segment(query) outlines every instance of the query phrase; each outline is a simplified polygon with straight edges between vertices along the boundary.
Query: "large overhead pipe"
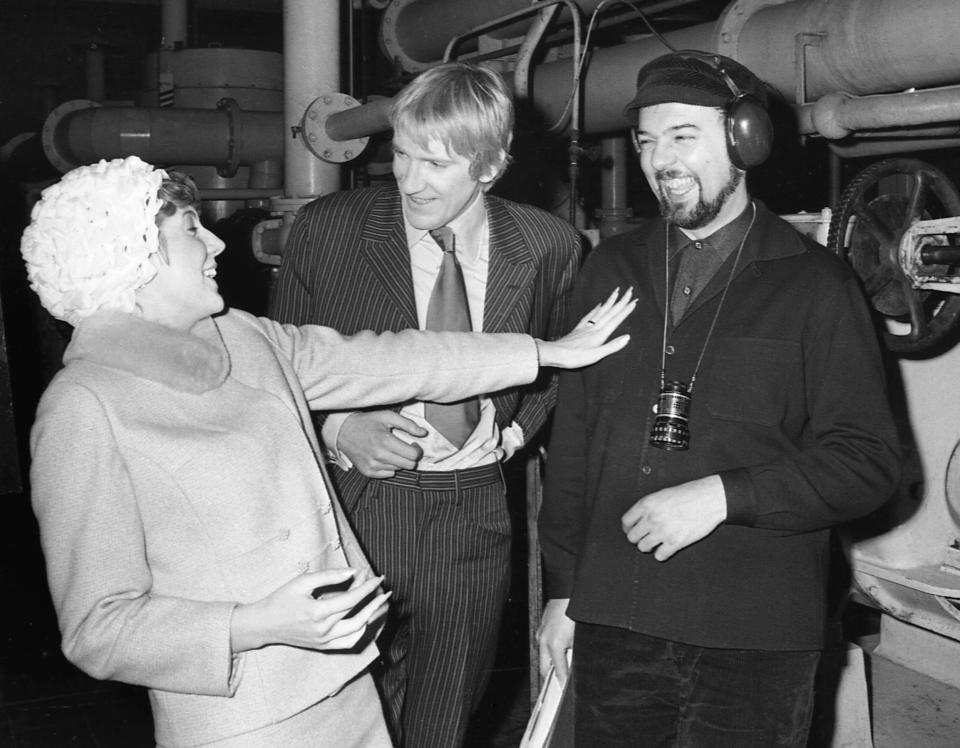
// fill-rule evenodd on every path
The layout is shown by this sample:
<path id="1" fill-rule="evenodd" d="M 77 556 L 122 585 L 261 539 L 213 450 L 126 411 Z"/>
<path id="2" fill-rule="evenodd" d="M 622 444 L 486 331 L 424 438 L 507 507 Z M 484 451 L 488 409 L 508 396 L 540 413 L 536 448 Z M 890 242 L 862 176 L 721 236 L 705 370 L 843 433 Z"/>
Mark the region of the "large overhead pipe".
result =
<path id="1" fill-rule="evenodd" d="M 952 42 L 960 36 L 960 18 L 954 0 L 917 0 L 908 4 L 899 0 L 741 0 L 731 3 L 716 22 L 697 25 L 665 35 L 674 47 L 719 52 L 738 60 L 757 72 L 791 104 L 801 105 L 838 91 L 862 95 L 955 84 L 960 66 L 960 46 Z M 394 15 L 390 32 L 404 52 L 390 51 L 399 61 L 441 58 L 446 39 L 502 13 L 530 5 L 522 1 L 479 4 L 471 0 L 399 0 L 391 5 Z M 668 50 L 653 37 L 614 47 L 593 50 L 583 81 L 583 131 L 589 135 L 623 130 L 622 106 L 632 97 L 637 69 Z M 538 65 L 533 71 L 533 102 L 547 121 L 557 121 L 570 92 L 568 61 Z M 582 1 L 577 4 L 586 11 L 599 3 Z"/>
<path id="2" fill-rule="evenodd" d="M 495 0 L 460 2 L 448 0 L 394 0 L 387 8 L 381 23 L 380 42 L 387 57 L 398 62 L 406 72 L 419 72 L 441 61 L 448 40 L 492 21 L 530 8 L 538 3 L 528 0 Z M 533 21 L 527 19 L 510 22 L 489 31 L 487 35 L 494 38 L 507 38 L 524 36 Z M 694 0 L 666 0 L 662 2 L 644 4 L 642 10 L 649 15 L 667 10 L 693 4 Z M 573 0 L 582 14 L 589 15 L 603 0 Z M 476 39 L 468 39 L 458 51 L 462 54 L 476 49 Z M 612 3 L 611 10 L 630 11 L 629 5 L 622 3 Z"/>

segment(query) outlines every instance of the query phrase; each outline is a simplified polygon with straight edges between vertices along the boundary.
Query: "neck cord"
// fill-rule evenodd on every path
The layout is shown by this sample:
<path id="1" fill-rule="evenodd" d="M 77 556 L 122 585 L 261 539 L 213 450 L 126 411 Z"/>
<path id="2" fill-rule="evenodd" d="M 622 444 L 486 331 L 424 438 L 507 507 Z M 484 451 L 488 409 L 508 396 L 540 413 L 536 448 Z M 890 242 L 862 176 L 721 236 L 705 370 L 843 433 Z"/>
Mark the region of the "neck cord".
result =
<path id="1" fill-rule="evenodd" d="M 688 395 L 692 396 L 695 381 L 726 296 L 733 279 L 743 248 L 756 219 L 756 210 L 755 203 L 751 202 L 752 214 L 750 222 L 740 242 L 726 283 L 700 353 L 693 373 L 690 380 Z M 665 223 L 665 301 L 660 374 L 660 388 L 662 392 L 665 385 L 665 363 L 668 322 L 670 314 L 670 278 L 669 243 L 670 223 Z"/>

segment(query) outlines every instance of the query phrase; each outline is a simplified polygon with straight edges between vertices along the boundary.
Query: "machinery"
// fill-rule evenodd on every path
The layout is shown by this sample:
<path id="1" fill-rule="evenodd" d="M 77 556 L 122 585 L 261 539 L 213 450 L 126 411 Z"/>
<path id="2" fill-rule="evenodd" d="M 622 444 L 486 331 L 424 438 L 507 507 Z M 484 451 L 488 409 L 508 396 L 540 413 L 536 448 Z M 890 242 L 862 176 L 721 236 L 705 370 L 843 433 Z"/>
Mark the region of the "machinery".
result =
<path id="1" fill-rule="evenodd" d="M 281 261 L 284 238 L 298 208 L 317 195 L 343 188 L 345 170 L 357 162 L 368 179 L 385 171 L 369 147 L 386 128 L 390 96 L 341 89 L 355 77 L 341 69 L 341 59 L 356 59 L 354 18 L 377 18 L 379 53 L 396 83 L 446 59 L 476 60 L 494 66 L 510 81 L 518 104 L 537 115 L 542 134 L 563 144 L 564 163 L 551 186 L 563 194 L 559 210 L 594 238 L 626 229 L 632 220 L 628 181 L 631 167 L 622 118 L 622 104 L 631 98 L 637 68 L 667 50 L 636 10 L 676 48 L 715 51 L 738 60 L 760 74 L 774 90 L 798 148 L 826 145 L 825 203 L 811 213 L 789 208 L 787 217 L 846 259 L 858 274 L 878 318 L 891 360 L 891 391 L 902 407 L 908 481 L 884 514 L 846 534 L 856 599 L 882 611 L 882 653 L 960 689 L 960 402 L 949 396 L 960 363 L 957 324 L 960 311 L 960 195 L 946 169 L 920 159 L 924 152 L 947 161 L 960 145 L 960 19 L 954 0 L 735 0 L 726 4 L 689 0 L 375 0 L 282 0 L 283 52 L 186 48 L 186 0 L 162 0 L 163 44 L 144 64 L 142 96 L 130 106 L 106 106 L 95 98 L 63 102 L 51 111 L 39 136 L 46 159 L 61 171 L 102 158 L 132 155 L 187 171 L 199 181 L 210 217 L 225 218 L 238 209 L 262 211 L 249 228 L 252 252 L 270 268 Z M 581 210 L 581 161 L 591 152 L 600 165 L 599 206 L 592 216 Z M 531 466 L 531 491 L 536 495 L 536 467 Z M 851 163 L 864 167 L 850 179 Z"/>

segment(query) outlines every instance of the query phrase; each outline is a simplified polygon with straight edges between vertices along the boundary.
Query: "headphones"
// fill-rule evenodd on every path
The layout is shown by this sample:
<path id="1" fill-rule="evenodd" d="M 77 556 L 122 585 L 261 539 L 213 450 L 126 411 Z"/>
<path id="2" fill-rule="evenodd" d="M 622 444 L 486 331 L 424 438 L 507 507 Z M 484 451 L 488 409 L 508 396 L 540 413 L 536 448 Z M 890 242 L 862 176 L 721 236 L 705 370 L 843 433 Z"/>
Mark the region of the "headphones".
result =
<path id="1" fill-rule="evenodd" d="M 726 144 L 728 157 L 734 166 L 746 171 L 763 163 L 771 154 L 773 138 L 773 127 L 768 112 L 757 96 L 741 91 L 724 67 L 721 58 L 717 55 L 695 50 L 683 50 L 675 53 L 680 57 L 697 61 L 707 64 L 714 69 L 734 97 L 733 101 L 724 108 Z"/>

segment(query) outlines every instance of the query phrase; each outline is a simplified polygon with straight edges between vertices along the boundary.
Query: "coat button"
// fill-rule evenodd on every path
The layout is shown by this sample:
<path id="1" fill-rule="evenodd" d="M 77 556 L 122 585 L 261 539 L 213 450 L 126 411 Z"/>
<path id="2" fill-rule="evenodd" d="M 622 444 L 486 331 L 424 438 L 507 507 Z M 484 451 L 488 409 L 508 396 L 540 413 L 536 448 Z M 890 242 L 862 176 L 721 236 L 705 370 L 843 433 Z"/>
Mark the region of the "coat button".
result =
<path id="1" fill-rule="evenodd" d="M 646 476 L 650 475 L 652 472 L 652 468 L 648 465 L 643 465 L 641 468 L 641 473 Z"/>
<path id="2" fill-rule="evenodd" d="M 674 355 L 675 353 L 675 347 L 672 345 L 667 345 L 664 350 L 667 355 Z"/>

